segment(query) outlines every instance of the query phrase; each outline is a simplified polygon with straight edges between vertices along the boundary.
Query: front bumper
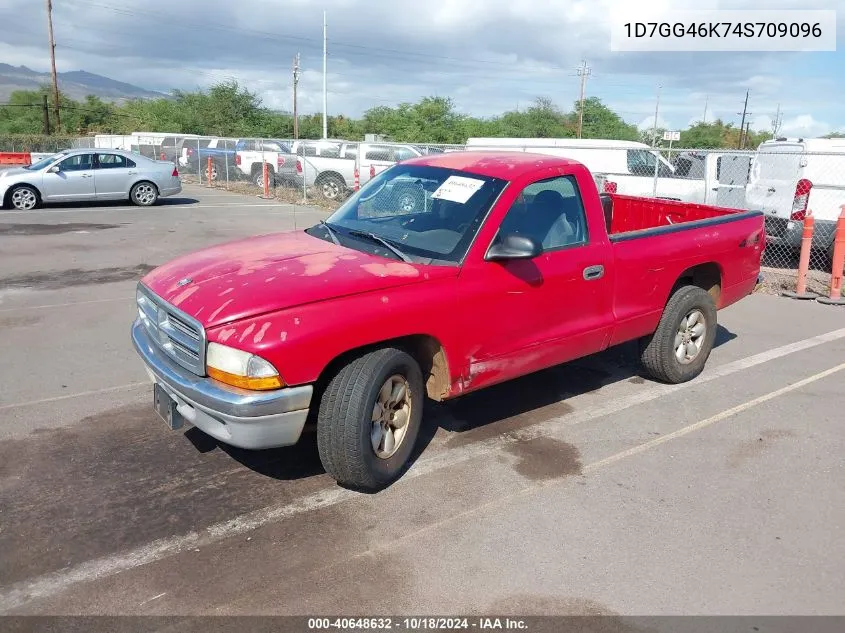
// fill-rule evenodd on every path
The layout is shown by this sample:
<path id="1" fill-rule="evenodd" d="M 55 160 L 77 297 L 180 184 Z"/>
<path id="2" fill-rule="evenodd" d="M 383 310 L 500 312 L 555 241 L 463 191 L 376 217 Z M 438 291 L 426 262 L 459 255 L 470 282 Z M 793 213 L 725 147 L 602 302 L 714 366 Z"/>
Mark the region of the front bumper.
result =
<path id="1" fill-rule="evenodd" d="M 309 385 L 262 392 L 249 391 L 227 386 L 206 377 L 197 376 L 172 363 L 155 346 L 140 320 L 135 320 L 131 334 L 134 347 L 141 357 L 152 380 L 160 385 L 177 404 L 177 409 L 184 419 L 219 441 L 244 449 L 262 449 L 293 445 L 298 441 L 306 421 L 314 388 Z"/>

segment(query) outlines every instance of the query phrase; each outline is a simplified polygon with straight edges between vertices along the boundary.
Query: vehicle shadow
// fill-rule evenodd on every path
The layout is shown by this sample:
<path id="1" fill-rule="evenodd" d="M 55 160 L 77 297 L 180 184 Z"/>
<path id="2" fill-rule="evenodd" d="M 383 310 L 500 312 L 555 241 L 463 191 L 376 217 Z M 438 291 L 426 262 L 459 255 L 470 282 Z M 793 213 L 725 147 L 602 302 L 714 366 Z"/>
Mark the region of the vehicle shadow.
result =
<path id="1" fill-rule="evenodd" d="M 567 400 L 573 397 L 593 393 L 608 385 L 624 381 L 642 385 L 650 380 L 640 370 L 637 343 L 626 343 L 592 356 L 544 370 L 469 394 L 445 403 L 426 402 L 420 433 L 407 467 L 411 467 L 425 452 L 437 435 L 446 433 L 445 450 L 481 441 L 565 415 L 574 410 Z M 194 427 L 185 432 L 185 436 L 200 453 L 219 449 L 244 466 L 262 475 L 282 481 L 302 479 L 325 473 L 319 458 L 314 422 L 310 420 L 300 440 L 295 446 L 257 451 L 239 449 L 220 442 Z M 737 335 L 719 324 L 713 347 L 718 347 L 735 339 Z"/>
<path id="2" fill-rule="evenodd" d="M 79 209 L 100 208 L 107 209 L 117 207 L 133 206 L 130 200 L 86 201 L 51 203 L 44 205 L 43 210 L 58 209 Z M 198 204 L 200 200 L 190 197 L 169 197 L 165 198 L 160 198 L 152 208 L 164 206 L 173 206 Z M 142 209 L 145 207 L 136 207 Z"/>

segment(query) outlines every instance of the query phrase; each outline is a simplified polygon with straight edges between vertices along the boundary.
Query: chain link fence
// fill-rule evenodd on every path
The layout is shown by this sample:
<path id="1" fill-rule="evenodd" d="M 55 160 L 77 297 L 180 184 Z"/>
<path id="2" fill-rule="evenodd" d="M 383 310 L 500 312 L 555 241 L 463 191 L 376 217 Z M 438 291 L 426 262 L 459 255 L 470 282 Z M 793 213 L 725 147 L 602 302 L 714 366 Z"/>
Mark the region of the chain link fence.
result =
<path id="1" fill-rule="evenodd" d="M 185 182 L 332 210 L 382 170 L 413 157 L 467 150 L 508 150 L 560 156 L 583 162 L 593 173 L 600 190 L 625 195 L 655 197 L 737 209 L 762 210 L 765 215 L 767 246 L 763 263 L 764 289 L 773 292 L 794 290 L 806 215 L 814 216 L 814 231 L 808 276 L 808 290 L 825 295 L 829 288 L 835 226 L 845 199 L 845 139 L 839 151 L 807 151 L 816 139 L 803 143 L 778 142 L 765 144 L 755 151 L 654 148 L 635 142 L 563 139 L 469 139 L 466 145 L 421 144 L 334 139 L 312 140 L 135 134 L 123 136 L 43 139 L 34 138 L 0 139 L 0 151 L 44 152 L 83 147 L 123 149 L 176 164 Z"/>

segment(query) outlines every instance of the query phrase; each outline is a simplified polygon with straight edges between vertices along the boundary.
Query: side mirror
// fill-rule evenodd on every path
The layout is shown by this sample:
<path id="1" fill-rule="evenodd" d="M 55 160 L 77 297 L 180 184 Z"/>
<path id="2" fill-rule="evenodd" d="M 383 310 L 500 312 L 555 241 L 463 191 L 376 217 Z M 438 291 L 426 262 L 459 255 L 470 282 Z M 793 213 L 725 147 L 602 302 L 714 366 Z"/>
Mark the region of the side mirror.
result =
<path id="1" fill-rule="evenodd" d="M 53 166 L 48 169 L 48 173 L 59 173 L 60 171 L 60 167 L 58 164 Z"/>
<path id="2" fill-rule="evenodd" d="M 532 238 L 516 234 L 507 234 L 499 237 L 489 249 L 485 258 L 488 261 L 495 261 L 515 259 L 532 259 L 538 256 L 542 253 L 542 246 Z"/>

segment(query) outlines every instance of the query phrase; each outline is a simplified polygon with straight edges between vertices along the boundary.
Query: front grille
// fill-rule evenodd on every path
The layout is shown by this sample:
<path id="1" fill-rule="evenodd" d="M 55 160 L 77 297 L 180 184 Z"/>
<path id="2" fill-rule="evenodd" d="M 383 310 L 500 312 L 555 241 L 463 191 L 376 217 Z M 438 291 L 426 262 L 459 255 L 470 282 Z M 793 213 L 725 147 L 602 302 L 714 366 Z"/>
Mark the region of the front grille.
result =
<path id="1" fill-rule="evenodd" d="M 137 295 L 139 317 L 155 345 L 178 365 L 200 376 L 205 375 L 205 358 L 206 340 L 204 328 L 198 321 L 177 309 L 143 287 L 139 285 Z"/>

